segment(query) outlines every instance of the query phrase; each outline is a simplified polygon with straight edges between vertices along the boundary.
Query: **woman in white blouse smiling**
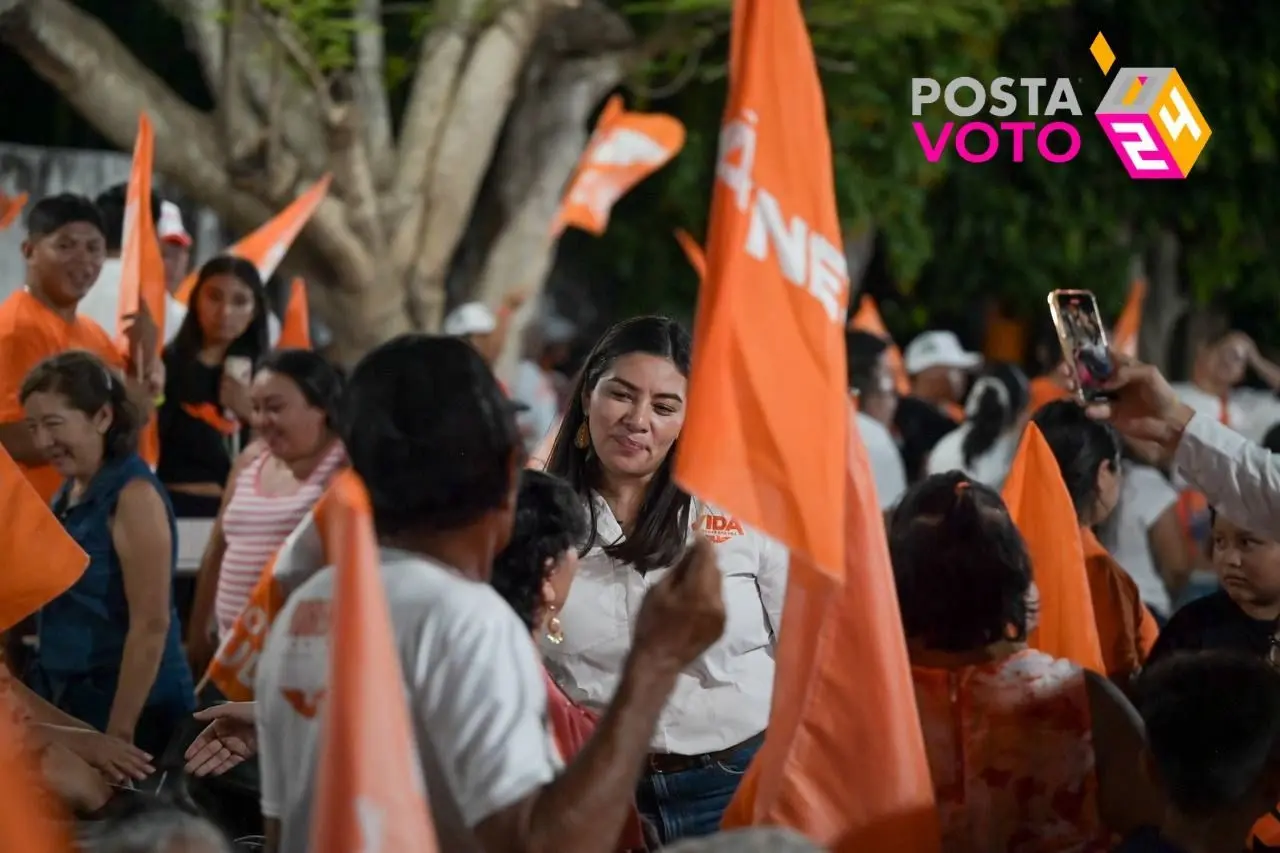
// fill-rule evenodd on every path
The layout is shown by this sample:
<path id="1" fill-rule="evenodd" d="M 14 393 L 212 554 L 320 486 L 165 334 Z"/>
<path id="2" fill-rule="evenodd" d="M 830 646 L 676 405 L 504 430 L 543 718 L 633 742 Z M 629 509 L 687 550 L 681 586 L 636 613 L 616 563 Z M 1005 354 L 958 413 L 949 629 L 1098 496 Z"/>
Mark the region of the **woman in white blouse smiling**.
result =
<path id="1" fill-rule="evenodd" d="M 725 635 L 682 675 L 653 735 L 648 766 L 637 793 L 638 807 L 666 842 L 716 832 L 723 812 L 761 741 L 769 714 L 774 672 L 774 649 L 786 582 L 786 549 L 716 509 L 698 503 L 676 486 L 671 476 L 672 460 L 684 420 L 691 344 L 689 335 L 675 320 L 640 316 L 615 325 L 597 342 L 581 372 L 547 464 L 548 471 L 569 481 L 590 508 L 591 529 L 572 588 L 542 643 L 549 672 L 575 701 L 600 711 L 611 701 L 629 651 L 634 621 L 644 595 L 678 559 L 696 528 L 716 544 L 727 615 Z"/>

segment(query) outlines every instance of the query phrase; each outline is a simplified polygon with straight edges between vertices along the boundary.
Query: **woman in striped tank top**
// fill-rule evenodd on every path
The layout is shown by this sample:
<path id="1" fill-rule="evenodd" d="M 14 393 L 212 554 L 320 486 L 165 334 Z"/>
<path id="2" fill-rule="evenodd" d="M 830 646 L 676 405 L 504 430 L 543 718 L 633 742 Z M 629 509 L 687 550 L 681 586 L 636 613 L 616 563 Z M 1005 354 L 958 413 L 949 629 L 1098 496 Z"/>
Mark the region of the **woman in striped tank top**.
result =
<path id="1" fill-rule="evenodd" d="M 347 464 L 345 450 L 335 431 L 342 384 L 340 373 L 321 357 L 309 351 L 285 350 L 266 356 L 254 377 L 252 391 L 255 429 L 259 438 L 242 453 L 229 477 L 219 514 L 201 563 L 188 631 L 187 648 L 193 672 L 203 673 L 222 639 L 246 604 L 263 570 L 286 538 L 321 496 L 334 474 Z"/>

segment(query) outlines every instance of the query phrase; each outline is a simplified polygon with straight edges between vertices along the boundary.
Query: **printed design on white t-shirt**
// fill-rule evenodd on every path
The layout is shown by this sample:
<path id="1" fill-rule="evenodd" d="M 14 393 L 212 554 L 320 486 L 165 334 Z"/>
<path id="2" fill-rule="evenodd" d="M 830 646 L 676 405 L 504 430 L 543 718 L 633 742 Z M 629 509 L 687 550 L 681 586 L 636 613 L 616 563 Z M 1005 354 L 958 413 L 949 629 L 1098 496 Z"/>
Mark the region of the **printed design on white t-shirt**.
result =
<path id="1" fill-rule="evenodd" d="M 332 606 L 330 601 L 321 599 L 299 601 L 282 636 L 284 647 L 281 655 L 292 662 L 282 670 L 286 679 L 291 672 L 326 671 Z M 323 684 L 291 684 L 286 682 L 279 685 L 281 697 L 302 717 L 312 720 L 318 714 L 327 691 Z M 314 668 L 301 663 L 304 658 L 320 666 Z"/>

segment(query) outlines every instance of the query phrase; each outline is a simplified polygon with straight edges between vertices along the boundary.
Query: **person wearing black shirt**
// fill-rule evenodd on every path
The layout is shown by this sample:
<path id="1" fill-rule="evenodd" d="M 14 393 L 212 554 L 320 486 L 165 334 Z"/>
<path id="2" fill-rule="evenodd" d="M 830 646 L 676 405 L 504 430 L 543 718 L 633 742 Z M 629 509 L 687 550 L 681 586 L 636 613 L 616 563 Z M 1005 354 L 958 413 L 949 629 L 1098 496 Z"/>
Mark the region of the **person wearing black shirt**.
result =
<path id="1" fill-rule="evenodd" d="M 252 411 L 246 379 L 223 369 L 232 357 L 240 359 L 252 366 L 268 352 L 267 304 L 263 284 L 252 262 L 226 255 L 209 260 L 200 270 L 189 301 L 190 309 L 176 335 L 164 354 L 166 381 L 164 401 L 158 413 L 161 451 L 157 473 L 169 492 L 176 514 L 181 517 L 216 517 L 235 455 L 248 443 Z"/>

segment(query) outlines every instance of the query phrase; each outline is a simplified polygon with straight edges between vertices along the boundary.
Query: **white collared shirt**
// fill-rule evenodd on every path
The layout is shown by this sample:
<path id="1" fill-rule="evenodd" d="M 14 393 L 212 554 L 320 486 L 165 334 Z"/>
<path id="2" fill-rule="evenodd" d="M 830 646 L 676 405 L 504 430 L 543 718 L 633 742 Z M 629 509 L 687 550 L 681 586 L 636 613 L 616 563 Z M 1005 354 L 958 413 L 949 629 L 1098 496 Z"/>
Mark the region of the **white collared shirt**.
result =
<path id="1" fill-rule="evenodd" d="M 789 557 L 785 547 L 711 507 L 704 507 L 703 531 L 713 540 L 723 580 L 723 594 L 727 618 L 724 634 L 701 658 L 679 675 L 674 691 L 661 714 L 650 743 L 652 752 L 697 755 L 724 750 L 763 732 L 768 722 L 775 670 L 774 651 L 782 613 Z M 630 649 L 635 622 L 644 596 L 669 570 L 661 568 L 642 575 L 631 566 L 608 558 L 600 544 L 621 540 L 623 531 L 605 501 L 597 496 L 597 544 L 583 557 L 559 616 L 565 640 L 558 646 L 541 641 L 548 671 L 573 700 L 593 710 L 603 710 L 613 698 Z"/>
<path id="2" fill-rule="evenodd" d="M 1280 540 L 1280 457 L 1211 418 L 1197 413 L 1187 424 L 1174 456 L 1174 464 L 1185 477 L 1191 487 L 1203 493 L 1210 504 L 1233 522 L 1263 537 Z"/>

